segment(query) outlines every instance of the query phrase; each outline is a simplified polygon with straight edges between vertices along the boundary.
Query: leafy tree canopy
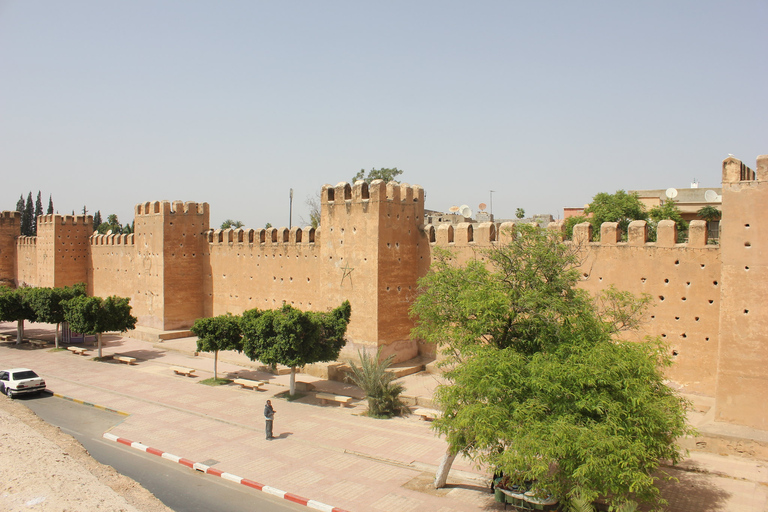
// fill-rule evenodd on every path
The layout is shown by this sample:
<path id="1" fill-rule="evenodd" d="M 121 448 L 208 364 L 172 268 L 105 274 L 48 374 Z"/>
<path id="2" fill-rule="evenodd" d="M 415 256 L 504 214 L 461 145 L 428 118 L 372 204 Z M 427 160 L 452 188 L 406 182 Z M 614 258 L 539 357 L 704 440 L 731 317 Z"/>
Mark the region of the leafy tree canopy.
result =
<path id="1" fill-rule="evenodd" d="M 720 220 L 722 216 L 722 212 L 715 207 L 710 205 L 708 205 L 701 208 L 697 211 L 697 216 L 705 221 L 710 222 Z"/>
<path id="2" fill-rule="evenodd" d="M 521 219 L 523 219 L 525 216 L 525 210 L 522 208 L 517 208 L 515 214 L 516 218 Z"/>
<path id="3" fill-rule="evenodd" d="M 573 216 L 568 218 L 564 221 L 564 227 L 565 231 L 564 235 L 566 239 L 570 240 L 573 236 L 573 230 L 576 225 L 585 222 L 589 222 L 590 219 L 582 215 L 577 216 Z"/>
<path id="4" fill-rule="evenodd" d="M 671 199 L 668 199 L 661 204 L 650 209 L 648 213 L 650 218 L 656 223 L 662 220 L 673 220 L 675 223 L 679 231 L 687 230 L 687 223 L 683 220 L 681 211 L 677 205 L 677 202 Z"/>
<path id="5" fill-rule="evenodd" d="M 34 310 L 31 306 L 28 297 L 33 288 L 21 288 L 13 289 L 6 287 L 0 287 L 0 321 L 21 321 L 26 320 L 35 321 L 37 318 Z"/>
<path id="6" fill-rule="evenodd" d="M 373 180 L 380 179 L 387 183 L 393 181 L 400 182 L 394 178 L 396 178 L 404 172 L 396 168 L 384 168 L 378 169 L 372 168 L 367 174 L 363 168 L 352 178 L 352 183 L 362 180 L 370 184 Z"/>
<path id="7" fill-rule="evenodd" d="M 599 236 L 600 228 L 603 222 L 618 222 L 621 230 L 626 234 L 629 223 L 633 220 L 648 220 L 644 205 L 640 201 L 637 193 L 627 193 L 623 190 L 619 190 L 613 194 L 605 193 L 600 193 L 594 196 L 592 201 L 585 210 L 586 216 L 591 214 L 590 221 L 592 224 L 595 235 Z"/>
<path id="8" fill-rule="evenodd" d="M 630 500 L 659 501 L 652 474 L 661 459 L 677 461 L 681 458 L 674 440 L 690 432 L 685 421 L 686 402 L 665 386 L 662 368 L 670 364 L 670 357 L 658 340 L 633 344 L 612 339 L 617 330 L 636 327 L 645 300 L 613 289 L 595 299 L 575 286 L 579 278 L 577 249 L 559 242 L 556 234 L 528 225 L 519 225 L 510 244 L 484 252 L 479 258 L 459 267 L 443 252 L 419 283 L 420 293 L 411 311 L 417 320 L 415 336 L 441 345 L 448 356 L 447 384 L 438 388 L 435 397 L 444 414 L 432 426 L 447 439 L 453 452 L 463 452 L 481 465 L 500 468 L 514 481 L 534 480 L 566 501 L 578 495 L 594 499 L 601 495 L 616 505 Z"/>
<path id="9" fill-rule="evenodd" d="M 221 225 L 221 229 L 238 228 L 240 228 L 244 226 L 242 222 L 238 220 L 226 219 Z"/>
<path id="10" fill-rule="evenodd" d="M 72 287 L 54 288 L 31 288 L 28 293 L 27 298 L 29 304 L 34 311 L 37 321 L 56 324 L 61 323 L 65 320 L 64 313 L 64 302 L 73 298 L 86 295 L 86 287 L 84 283 L 79 283 Z"/>
<path id="11" fill-rule="evenodd" d="M 190 330 L 198 337 L 197 344 L 197 350 L 204 352 L 215 352 L 221 350 L 231 350 L 242 351 L 242 337 L 240 327 L 240 318 L 229 314 L 206 318 L 201 318 L 196 320 Z"/>
<path id="12" fill-rule="evenodd" d="M 76 296 L 63 302 L 65 318 L 73 331 L 86 334 L 96 335 L 106 332 L 116 331 L 121 332 L 134 328 L 137 320 L 131 313 L 130 299 L 113 296 L 104 299 L 97 297 Z"/>

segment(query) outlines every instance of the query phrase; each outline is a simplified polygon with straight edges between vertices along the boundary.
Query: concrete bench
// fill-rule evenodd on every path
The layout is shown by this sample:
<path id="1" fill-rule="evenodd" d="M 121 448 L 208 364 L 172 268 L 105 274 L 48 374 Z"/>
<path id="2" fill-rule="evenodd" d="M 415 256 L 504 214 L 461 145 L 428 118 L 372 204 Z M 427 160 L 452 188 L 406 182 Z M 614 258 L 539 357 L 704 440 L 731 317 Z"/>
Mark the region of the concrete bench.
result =
<path id="1" fill-rule="evenodd" d="M 171 368 L 176 374 L 188 376 L 195 376 L 194 374 L 196 370 L 192 368 L 182 367 L 176 366 L 172 366 Z"/>
<path id="2" fill-rule="evenodd" d="M 87 353 L 87 349 L 82 347 L 75 347 L 71 346 L 66 348 L 68 349 L 68 350 L 76 354 L 81 355 L 88 355 Z"/>
<path id="3" fill-rule="evenodd" d="M 32 345 L 36 347 L 44 347 L 48 345 L 48 342 L 47 342 L 43 340 L 38 340 L 32 339 L 28 342 Z"/>
<path id="4" fill-rule="evenodd" d="M 3 341 L 10 341 L 13 337 L 12 335 L 6 334 L 0 334 L 0 340 Z"/>
<path id="5" fill-rule="evenodd" d="M 239 378 L 238 379 L 234 379 L 234 383 L 239 385 L 243 388 L 250 388 L 254 390 L 262 390 L 260 386 L 266 385 L 266 381 L 259 381 L 247 379 Z"/>
<path id="6" fill-rule="evenodd" d="M 417 408 L 412 412 L 416 415 L 420 416 L 422 420 L 427 421 L 432 421 L 436 418 L 440 417 L 442 413 L 437 410 L 425 408 Z"/>
<path id="7" fill-rule="evenodd" d="M 114 354 L 112 357 L 113 359 L 126 364 L 131 365 L 136 363 L 136 358 L 127 356 L 123 356 L 118 354 Z"/>
<path id="8" fill-rule="evenodd" d="M 353 399 L 352 397 L 340 395 L 336 395 L 328 393 L 317 393 L 316 398 L 320 399 L 323 405 L 330 401 L 339 403 L 340 407 L 343 407 L 349 404 Z"/>

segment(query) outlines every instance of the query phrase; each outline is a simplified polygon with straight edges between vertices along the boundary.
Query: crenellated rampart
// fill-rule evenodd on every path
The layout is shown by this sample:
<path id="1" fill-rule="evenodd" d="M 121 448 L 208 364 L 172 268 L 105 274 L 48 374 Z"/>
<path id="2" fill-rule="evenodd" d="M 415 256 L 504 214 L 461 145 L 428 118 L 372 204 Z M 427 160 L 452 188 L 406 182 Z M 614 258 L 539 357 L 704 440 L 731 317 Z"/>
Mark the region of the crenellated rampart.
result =
<path id="1" fill-rule="evenodd" d="M 413 321 L 407 314 L 417 292 L 417 280 L 426 273 L 438 247 L 452 250 L 457 263 L 483 257 L 482 251 L 510 242 L 516 223 L 471 223 L 424 225 L 424 191 L 420 186 L 378 181 L 323 185 L 320 194 L 320 227 L 210 229 L 208 203 L 173 201 L 149 201 L 135 205 L 135 231 L 132 235 L 93 234 L 91 216 L 40 216 L 37 237 L 21 237 L 19 212 L 0 213 L 0 280 L 39 286 L 64 285 L 85 281 L 91 294 L 129 296 L 140 326 L 162 330 L 186 329 L 199 317 L 279 307 L 284 302 L 305 310 L 324 311 L 350 299 L 352 315 L 342 359 L 357 356 L 357 349 L 394 354 L 398 362 L 419 354 L 418 342 L 409 338 Z M 686 391 L 716 397 L 716 419 L 768 429 L 768 406 L 755 406 L 768 391 L 768 314 L 761 306 L 768 281 L 768 156 L 759 158 L 756 172 L 732 157 L 722 163 L 722 234 L 718 244 L 708 239 L 705 221 L 691 221 L 685 243 L 679 243 L 675 222 L 662 220 L 656 227 L 654 240 L 649 240 L 649 225 L 643 221 L 631 222 L 624 234 L 617 223 L 604 223 L 597 234 L 588 222 L 575 226 L 569 244 L 579 255 L 580 286 L 594 295 L 610 286 L 650 297 L 651 305 L 639 333 L 663 337 L 675 361 L 668 376 Z M 549 229 L 563 231 L 562 223 L 551 223 Z"/>

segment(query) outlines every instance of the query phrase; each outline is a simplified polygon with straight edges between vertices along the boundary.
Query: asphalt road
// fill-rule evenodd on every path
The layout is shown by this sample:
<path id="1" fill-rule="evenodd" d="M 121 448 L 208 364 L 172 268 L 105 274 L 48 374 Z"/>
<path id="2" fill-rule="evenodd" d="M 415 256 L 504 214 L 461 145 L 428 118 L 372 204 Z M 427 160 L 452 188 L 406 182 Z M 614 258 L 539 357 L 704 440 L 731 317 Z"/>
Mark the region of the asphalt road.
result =
<path id="1" fill-rule="evenodd" d="M 47 423 L 60 427 L 62 431 L 75 437 L 98 462 L 114 467 L 119 472 L 137 481 L 170 508 L 177 512 L 219 511 L 236 512 L 286 512 L 307 511 L 307 508 L 217 477 L 194 471 L 180 464 L 103 439 L 102 434 L 125 418 L 121 415 L 82 405 L 47 394 L 17 398 Z"/>

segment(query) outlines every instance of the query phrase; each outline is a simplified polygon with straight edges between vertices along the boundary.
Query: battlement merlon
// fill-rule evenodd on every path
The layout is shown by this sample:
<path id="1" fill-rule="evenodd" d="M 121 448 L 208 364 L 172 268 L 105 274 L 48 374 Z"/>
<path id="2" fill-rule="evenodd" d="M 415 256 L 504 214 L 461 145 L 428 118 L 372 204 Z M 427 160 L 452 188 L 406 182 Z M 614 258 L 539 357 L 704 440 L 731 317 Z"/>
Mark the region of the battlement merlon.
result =
<path id="1" fill-rule="evenodd" d="M 682 246 L 699 248 L 707 246 L 707 222 L 702 220 L 693 220 L 689 223 L 687 244 L 677 244 L 678 231 L 675 222 L 671 220 L 660 220 L 657 226 L 657 242 L 649 242 L 649 233 L 647 221 L 642 220 L 631 221 L 628 227 L 627 242 L 621 242 L 621 231 L 617 222 L 606 222 L 601 225 L 599 242 L 591 242 L 593 234 L 593 226 L 587 221 L 574 226 L 572 240 L 578 244 L 589 243 L 597 245 L 616 245 L 623 244 L 631 246 L 644 246 L 649 243 L 657 247 L 669 247 Z"/>
<path id="2" fill-rule="evenodd" d="M 89 215 L 70 215 L 48 214 L 46 215 L 42 215 L 37 218 L 38 227 L 48 225 L 58 224 L 59 225 L 82 225 L 93 226 L 93 216 Z"/>
<path id="3" fill-rule="evenodd" d="M 120 245 L 129 246 L 134 245 L 134 234 L 120 234 L 122 235 L 114 234 L 102 234 L 94 233 L 90 238 L 90 245 L 94 246 L 111 245 Z"/>
<path id="4" fill-rule="evenodd" d="M 295 226 L 289 229 L 285 227 L 260 229 L 231 228 L 225 229 L 212 229 L 205 232 L 205 237 L 209 244 L 216 245 L 243 244 L 268 246 L 287 245 L 306 245 L 315 244 L 319 238 L 320 228 L 313 228 L 309 226 L 302 228 Z"/>
<path id="5" fill-rule="evenodd" d="M 165 216 L 176 215 L 209 215 L 209 204 L 205 202 L 201 203 L 194 202 L 172 201 L 163 200 L 161 201 L 150 201 L 135 205 L 134 212 L 135 216 L 156 215 L 160 214 Z"/>
<path id="6" fill-rule="evenodd" d="M 0 225 L 20 225 L 21 213 L 17 211 L 2 211 L 0 214 Z"/>
<path id="7" fill-rule="evenodd" d="M 722 169 L 722 183 L 735 183 L 747 181 L 768 181 L 768 155 L 759 155 L 756 160 L 757 171 L 753 170 L 747 166 L 740 160 L 732 156 L 723 160 Z"/>
<path id="8" fill-rule="evenodd" d="M 375 180 L 369 184 L 363 181 L 358 181 L 351 185 L 346 182 L 340 182 L 334 186 L 327 184 L 322 187 L 321 194 L 321 204 L 337 204 L 347 202 L 374 202 L 417 203 L 422 209 L 424 202 L 424 189 L 418 185 L 410 185 L 406 183 L 398 183 L 393 181 L 386 183 L 382 180 Z"/>

